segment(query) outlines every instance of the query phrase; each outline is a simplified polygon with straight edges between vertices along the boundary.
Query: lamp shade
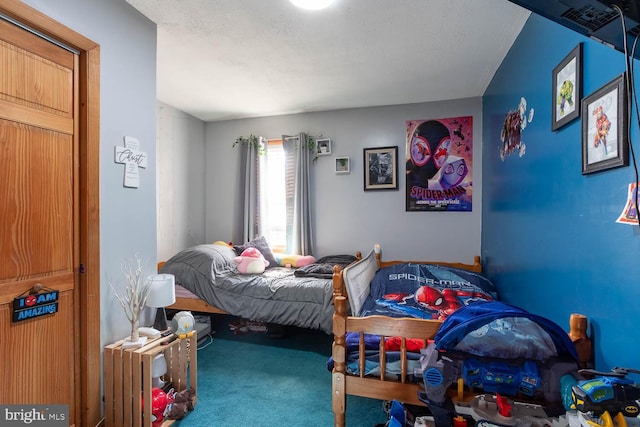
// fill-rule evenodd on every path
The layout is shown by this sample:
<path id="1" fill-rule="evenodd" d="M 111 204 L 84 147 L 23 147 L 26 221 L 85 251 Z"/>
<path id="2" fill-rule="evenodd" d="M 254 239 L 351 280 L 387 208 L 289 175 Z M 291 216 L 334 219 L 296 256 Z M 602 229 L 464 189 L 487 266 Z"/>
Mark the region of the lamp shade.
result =
<path id="1" fill-rule="evenodd" d="M 149 293 L 145 304 L 149 307 L 165 307 L 175 303 L 175 277 L 171 274 L 157 274 L 149 276 Z"/>
<path id="2" fill-rule="evenodd" d="M 151 376 L 154 378 L 159 377 L 167 373 L 167 365 L 165 357 L 163 353 L 158 353 L 154 358 L 152 364 L 152 372 Z"/>
<path id="3" fill-rule="evenodd" d="M 152 371 L 151 375 L 152 379 L 152 387 L 157 388 L 162 388 L 164 385 L 164 381 L 160 377 L 167 373 L 167 365 L 165 357 L 163 353 L 158 353 L 154 358 L 152 364 Z"/>

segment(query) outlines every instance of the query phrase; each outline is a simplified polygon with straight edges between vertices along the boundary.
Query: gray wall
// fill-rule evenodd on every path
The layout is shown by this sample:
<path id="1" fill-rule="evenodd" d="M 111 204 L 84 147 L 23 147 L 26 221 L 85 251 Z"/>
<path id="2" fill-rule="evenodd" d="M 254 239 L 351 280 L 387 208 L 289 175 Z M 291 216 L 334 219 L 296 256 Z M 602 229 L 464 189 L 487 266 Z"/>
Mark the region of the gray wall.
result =
<path id="1" fill-rule="evenodd" d="M 106 281 L 124 285 L 125 279 L 120 270 L 122 260 L 130 259 L 137 253 L 147 265 L 148 273 L 154 273 L 156 260 L 156 91 L 156 26 L 123 0 L 25 0 L 29 5 L 97 43 L 101 46 L 100 69 L 100 134 L 101 143 L 100 178 L 101 287 L 101 342 L 105 345 L 130 334 L 130 325 Z M 114 146 L 123 144 L 124 135 L 139 138 L 140 148 L 148 154 L 148 167 L 140 170 L 140 185 L 138 189 L 123 188 L 124 165 L 114 163 Z"/>
<path id="2" fill-rule="evenodd" d="M 314 255 L 318 256 L 359 251 L 366 253 L 377 243 L 381 244 L 385 259 L 418 259 L 461 260 L 472 261 L 474 255 L 480 255 L 481 211 L 482 186 L 481 141 L 482 134 L 481 97 L 460 100 L 334 111 L 215 122 L 206 124 L 206 241 L 224 240 L 239 243 L 238 224 L 240 220 L 238 183 L 239 169 L 239 149 L 231 147 L 237 137 L 252 134 L 273 138 L 306 132 L 314 136 L 324 136 L 332 139 L 332 155 L 319 157 L 313 169 L 313 176 L 316 246 Z M 434 119 L 459 116 L 474 116 L 473 212 L 405 212 L 405 184 L 404 175 L 406 120 Z M 363 191 L 363 147 L 399 146 L 399 191 Z M 351 173 L 347 175 L 336 175 L 334 165 L 336 156 L 349 156 L 351 163 Z"/>
<path id="3" fill-rule="evenodd" d="M 157 158 L 158 169 L 157 178 L 158 199 L 157 204 L 158 234 L 158 260 L 166 260 L 180 250 L 204 242 L 205 228 L 205 151 L 204 147 L 205 137 L 205 123 L 194 117 L 166 104 L 159 102 L 157 108 L 158 125 Z"/>

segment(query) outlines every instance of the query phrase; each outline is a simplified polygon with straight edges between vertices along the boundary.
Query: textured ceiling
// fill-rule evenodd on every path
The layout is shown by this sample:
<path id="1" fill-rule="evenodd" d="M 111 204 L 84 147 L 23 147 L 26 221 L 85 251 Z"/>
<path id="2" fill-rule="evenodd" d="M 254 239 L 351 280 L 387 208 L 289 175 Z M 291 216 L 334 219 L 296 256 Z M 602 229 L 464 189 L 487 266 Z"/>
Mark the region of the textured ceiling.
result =
<path id="1" fill-rule="evenodd" d="M 506 0 L 336 0 L 327 10 L 312 12 L 296 8 L 287 0 L 125 0 L 158 25 L 157 94 L 159 100 L 205 121 L 209 121 L 361 107 L 423 102 L 481 96 L 529 15 L 528 11 Z"/>

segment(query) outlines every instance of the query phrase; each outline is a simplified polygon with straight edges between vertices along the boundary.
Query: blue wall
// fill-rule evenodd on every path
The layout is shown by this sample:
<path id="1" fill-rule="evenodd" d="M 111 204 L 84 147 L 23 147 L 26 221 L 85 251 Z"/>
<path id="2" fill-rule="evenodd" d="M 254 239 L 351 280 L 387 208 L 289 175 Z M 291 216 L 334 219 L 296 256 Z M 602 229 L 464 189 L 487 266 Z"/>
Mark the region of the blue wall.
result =
<path id="1" fill-rule="evenodd" d="M 555 132 L 551 130 L 551 95 L 552 70 L 578 43 L 583 42 L 583 96 L 587 96 L 625 71 L 623 54 L 536 15 L 532 15 L 494 77 L 483 98 L 483 206 L 482 251 L 487 273 L 499 288 L 503 300 L 549 318 L 568 330 L 569 316 L 574 312 L 585 314 L 593 331 L 595 365 L 600 369 L 622 366 L 640 368 L 640 329 L 637 319 L 640 312 L 639 253 L 640 227 L 615 223 L 625 204 L 628 186 L 635 178 L 632 157 L 630 166 L 587 175 L 581 173 L 581 118 Z M 533 108 L 533 118 L 521 134 L 527 150 L 522 157 L 515 153 L 500 159 L 501 130 L 507 113 L 516 109 L 522 96 L 527 100 L 527 114 Z M 632 119 L 632 140 L 638 152 L 638 124 Z"/>

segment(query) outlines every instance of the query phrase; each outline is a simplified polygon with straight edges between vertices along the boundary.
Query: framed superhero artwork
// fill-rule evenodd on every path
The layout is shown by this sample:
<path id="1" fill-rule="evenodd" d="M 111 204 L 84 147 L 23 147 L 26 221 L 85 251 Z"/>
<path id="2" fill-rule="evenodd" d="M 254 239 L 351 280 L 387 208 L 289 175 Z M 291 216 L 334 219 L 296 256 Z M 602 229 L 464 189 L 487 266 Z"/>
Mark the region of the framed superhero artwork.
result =
<path id="1" fill-rule="evenodd" d="M 628 154 L 627 117 L 627 97 L 625 79 L 625 74 L 623 73 L 584 99 L 582 103 L 582 175 L 628 165 L 629 161 Z"/>
<path id="2" fill-rule="evenodd" d="M 557 130 L 580 116 L 580 101 L 582 97 L 582 43 L 580 43 L 554 68 L 552 75 L 552 131 Z"/>

